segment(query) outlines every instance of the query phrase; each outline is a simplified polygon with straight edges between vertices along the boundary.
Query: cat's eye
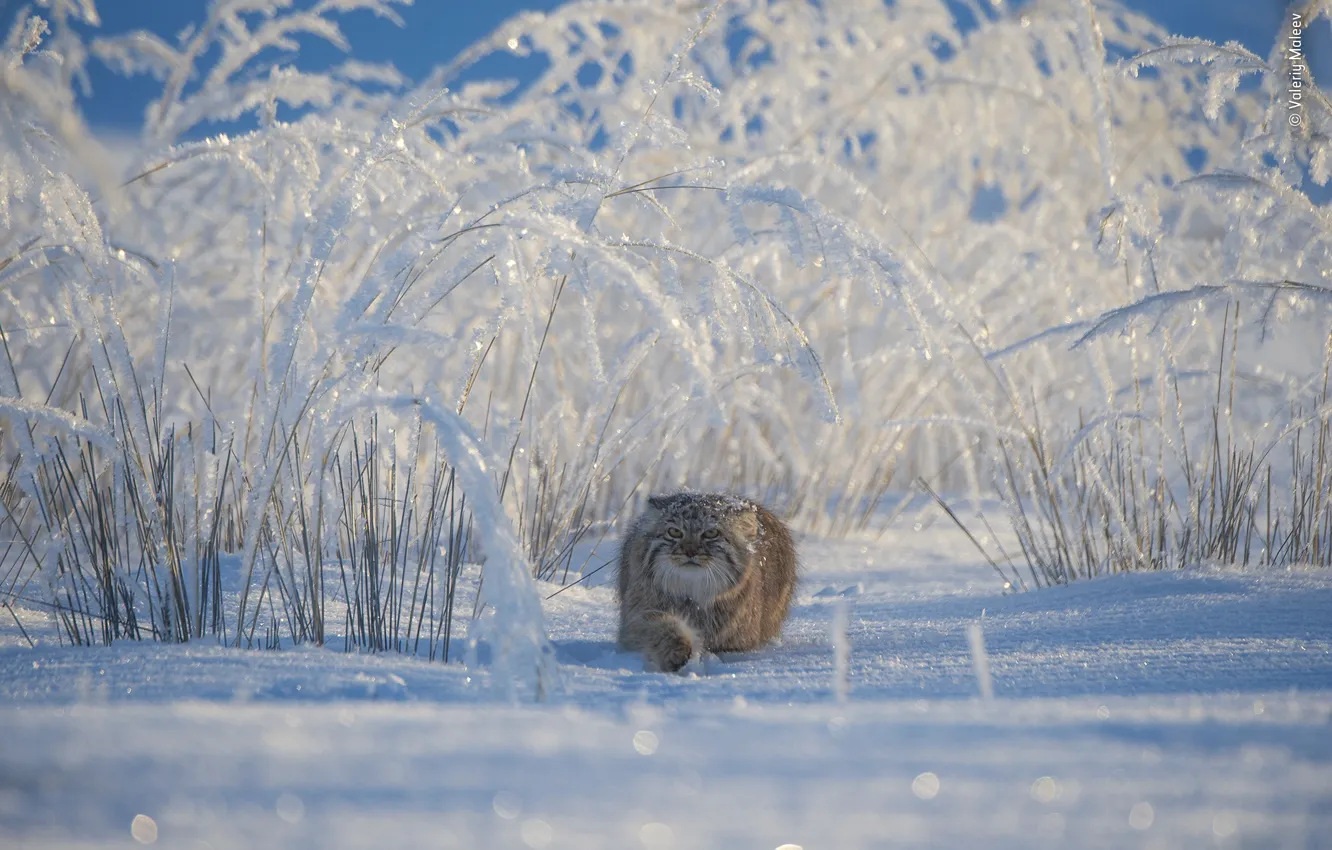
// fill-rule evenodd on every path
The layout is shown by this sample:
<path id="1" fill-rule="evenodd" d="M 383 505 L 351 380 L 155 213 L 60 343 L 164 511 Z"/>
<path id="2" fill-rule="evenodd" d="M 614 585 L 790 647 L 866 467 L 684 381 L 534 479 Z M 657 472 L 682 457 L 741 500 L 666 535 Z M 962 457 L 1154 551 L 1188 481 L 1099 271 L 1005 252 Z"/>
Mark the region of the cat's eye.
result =
<path id="1" fill-rule="evenodd" d="M 709 529 L 702 534 L 704 539 L 714 539 L 718 537 L 720 533 L 719 530 L 714 528 L 715 529 Z"/>
<path id="2" fill-rule="evenodd" d="M 679 539 L 683 537 L 683 532 L 678 528 L 672 527 L 667 530 L 667 535 L 673 539 Z"/>

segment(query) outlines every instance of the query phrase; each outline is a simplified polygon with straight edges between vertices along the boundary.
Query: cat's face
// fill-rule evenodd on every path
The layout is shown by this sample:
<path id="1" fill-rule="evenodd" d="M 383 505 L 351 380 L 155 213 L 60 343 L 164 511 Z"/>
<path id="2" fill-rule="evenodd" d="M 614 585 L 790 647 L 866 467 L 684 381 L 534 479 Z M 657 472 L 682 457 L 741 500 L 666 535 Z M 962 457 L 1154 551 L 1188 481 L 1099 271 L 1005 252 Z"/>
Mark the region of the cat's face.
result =
<path id="1" fill-rule="evenodd" d="M 753 507 L 737 500 L 709 500 L 687 494 L 673 496 L 651 497 L 648 512 L 651 529 L 648 560 L 653 566 L 656 579 L 664 588 L 700 601 L 707 601 L 735 585 L 748 567 L 758 527 L 757 515 Z"/>

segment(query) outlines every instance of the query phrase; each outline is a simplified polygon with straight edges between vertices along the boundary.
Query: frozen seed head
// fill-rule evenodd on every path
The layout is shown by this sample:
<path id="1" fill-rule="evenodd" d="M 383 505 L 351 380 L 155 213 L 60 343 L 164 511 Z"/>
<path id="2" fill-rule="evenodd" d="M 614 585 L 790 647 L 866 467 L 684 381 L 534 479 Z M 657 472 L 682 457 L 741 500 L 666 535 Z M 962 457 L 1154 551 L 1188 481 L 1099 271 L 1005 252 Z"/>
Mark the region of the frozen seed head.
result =
<path id="1" fill-rule="evenodd" d="M 132 836 L 137 842 L 147 845 L 154 844 L 158 838 L 158 828 L 154 819 L 144 814 L 138 814 L 132 819 L 130 830 Z"/>

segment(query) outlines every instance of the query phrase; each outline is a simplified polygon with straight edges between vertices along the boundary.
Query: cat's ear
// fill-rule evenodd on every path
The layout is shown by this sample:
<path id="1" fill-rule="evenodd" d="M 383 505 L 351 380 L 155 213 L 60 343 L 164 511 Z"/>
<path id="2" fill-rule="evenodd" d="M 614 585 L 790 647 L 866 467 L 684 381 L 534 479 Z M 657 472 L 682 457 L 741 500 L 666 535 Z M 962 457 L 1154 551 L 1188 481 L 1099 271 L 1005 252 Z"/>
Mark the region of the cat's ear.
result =
<path id="1" fill-rule="evenodd" d="M 648 505 L 652 508 L 658 510 L 664 510 L 667 506 L 669 497 L 665 496 L 650 496 L 648 500 Z"/>
<path id="2" fill-rule="evenodd" d="M 751 508 L 738 513 L 730 524 L 733 532 L 747 541 L 753 541 L 758 535 L 758 512 Z"/>

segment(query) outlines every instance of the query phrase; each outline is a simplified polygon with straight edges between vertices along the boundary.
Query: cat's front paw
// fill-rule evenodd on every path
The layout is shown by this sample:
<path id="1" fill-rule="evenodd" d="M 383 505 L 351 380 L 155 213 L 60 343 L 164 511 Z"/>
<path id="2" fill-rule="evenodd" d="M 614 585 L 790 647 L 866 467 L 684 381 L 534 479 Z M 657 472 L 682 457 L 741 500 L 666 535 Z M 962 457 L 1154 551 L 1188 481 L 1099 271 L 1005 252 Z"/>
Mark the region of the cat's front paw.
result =
<path id="1" fill-rule="evenodd" d="M 662 638 L 660 644 L 650 656 L 649 660 L 656 669 L 662 672 L 673 673 L 677 672 L 689 662 L 693 654 L 693 645 L 687 636 L 679 633 L 670 633 Z"/>

